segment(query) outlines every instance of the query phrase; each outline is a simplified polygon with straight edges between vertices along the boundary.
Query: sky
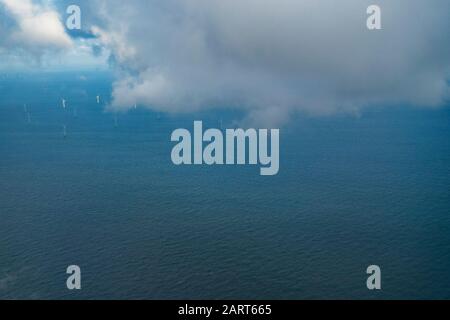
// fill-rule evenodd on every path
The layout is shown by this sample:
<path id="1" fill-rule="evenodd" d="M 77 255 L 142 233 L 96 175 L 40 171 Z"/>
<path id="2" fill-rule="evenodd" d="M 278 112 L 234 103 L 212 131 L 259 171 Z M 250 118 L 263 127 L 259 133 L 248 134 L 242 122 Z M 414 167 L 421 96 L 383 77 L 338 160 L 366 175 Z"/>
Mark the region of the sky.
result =
<path id="1" fill-rule="evenodd" d="M 117 0 L 45 1 L 29 0 L 0 0 L 0 69 L 50 69 L 97 68 L 110 70 L 115 74 L 110 109 L 124 112 L 137 104 L 157 111 L 184 113 L 216 108 L 242 110 L 246 115 L 245 121 L 267 126 L 275 126 L 287 122 L 296 112 L 320 116 L 342 113 L 357 114 L 365 108 L 403 104 L 416 107 L 436 108 L 448 105 L 450 69 L 450 2 L 446 0 L 345 0 L 341 1 L 323 0 L 131 0 L 125 2 Z M 66 9 L 72 3 L 81 7 L 82 31 L 75 32 L 65 29 Z M 377 4 L 381 9 L 382 30 L 367 30 L 367 6 Z"/>

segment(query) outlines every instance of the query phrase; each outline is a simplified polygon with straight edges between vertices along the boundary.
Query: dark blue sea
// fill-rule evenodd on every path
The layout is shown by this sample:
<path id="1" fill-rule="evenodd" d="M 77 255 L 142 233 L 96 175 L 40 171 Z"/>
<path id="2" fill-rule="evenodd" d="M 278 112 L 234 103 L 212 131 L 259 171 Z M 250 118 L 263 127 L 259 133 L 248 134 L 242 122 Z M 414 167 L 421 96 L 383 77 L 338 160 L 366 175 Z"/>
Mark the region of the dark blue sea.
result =
<path id="1" fill-rule="evenodd" d="M 214 111 L 195 114 L 176 115 L 153 111 L 139 107 L 118 115 L 104 110 L 111 94 L 112 74 L 98 72 L 2 74 L 0 78 L 0 299 L 248 299 L 435 299 L 450 298 L 450 108 L 431 109 L 401 106 L 363 109 L 360 114 L 317 117 L 298 115 L 280 129 L 280 173 L 275 176 L 259 176 L 259 166 L 176 166 L 172 164 L 170 134 L 176 128 L 192 128 L 193 120 L 203 120 L 206 126 L 217 127 L 219 118 L 229 127 L 243 116 L 237 112 Z M 82 290 L 69 291 L 66 287 L 66 267 L 73 264 L 80 265 L 82 274 Z M 382 291 L 369 291 L 366 287 L 366 267 L 379 264 L 382 274 Z M 67 109 L 62 109 L 61 98 L 67 99 Z M 95 103 L 99 93 L 102 103 Z"/>

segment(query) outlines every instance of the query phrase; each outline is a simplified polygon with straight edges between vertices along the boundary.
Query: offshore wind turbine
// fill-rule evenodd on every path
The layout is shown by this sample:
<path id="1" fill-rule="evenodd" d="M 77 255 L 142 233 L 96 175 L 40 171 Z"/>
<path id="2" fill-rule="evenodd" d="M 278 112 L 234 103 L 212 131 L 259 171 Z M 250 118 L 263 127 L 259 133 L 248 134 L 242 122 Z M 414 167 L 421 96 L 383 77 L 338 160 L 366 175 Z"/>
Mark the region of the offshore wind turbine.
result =
<path id="1" fill-rule="evenodd" d="M 97 94 L 96 99 L 97 104 L 100 104 L 100 95 L 98 95 Z"/>
<path id="2" fill-rule="evenodd" d="M 66 100 L 64 99 L 62 99 L 62 105 L 63 109 L 66 109 Z"/>

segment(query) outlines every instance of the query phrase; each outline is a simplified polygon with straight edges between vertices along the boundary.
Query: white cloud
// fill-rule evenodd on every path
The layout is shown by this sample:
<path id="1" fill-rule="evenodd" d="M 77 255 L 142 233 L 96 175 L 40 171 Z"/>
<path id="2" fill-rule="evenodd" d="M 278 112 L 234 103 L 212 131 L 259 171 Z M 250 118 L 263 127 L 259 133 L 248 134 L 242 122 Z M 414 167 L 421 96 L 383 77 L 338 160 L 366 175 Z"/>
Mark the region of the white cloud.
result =
<path id="1" fill-rule="evenodd" d="M 3 39 L 3 46 L 7 46 L 9 51 L 19 50 L 23 50 L 32 54 L 41 54 L 50 50 L 57 50 L 68 49 L 72 47 L 73 43 L 71 39 L 66 33 L 63 25 L 60 20 L 58 13 L 47 5 L 34 3 L 30 0 L 0 0 L 0 2 L 4 7 L 15 25 L 10 27 L 8 31 L 1 34 L 7 39 Z"/>

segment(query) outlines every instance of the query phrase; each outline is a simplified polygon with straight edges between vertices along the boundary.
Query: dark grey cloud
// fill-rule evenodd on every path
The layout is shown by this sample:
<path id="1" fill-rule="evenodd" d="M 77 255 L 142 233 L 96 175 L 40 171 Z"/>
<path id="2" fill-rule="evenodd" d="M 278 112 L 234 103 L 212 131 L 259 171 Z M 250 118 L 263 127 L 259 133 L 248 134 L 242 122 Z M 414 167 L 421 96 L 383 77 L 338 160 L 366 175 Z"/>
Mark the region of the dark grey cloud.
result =
<path id="1" fill-rule="evenodd" d="M 342 111 L 356 112 L 365 106 L 400 103 L 432 107 L 442 105 L 448 97 L 449 91 L 447 80 L 450 68 L 450 46 L 448 32 L 450 25 L 450 2 L 443 0 L 422 1 L 418 0 L 376 1 L 382 9 L 382 30 L 370 31 L 366 28 L 366 9 L 373 1 L 358 0 L 332 1 L 269 0 L 265 1 L 250 0 L 130 1 L 123 7 L 118 0 L 95 1 L 103 27 L 92 29 L 105 45 L 111 49 L 115 61 L 123 70 L 114 85 L 112 108 L 130 108 L 136 103 L 158 110 L 181 112 L 225 106 L 247 110 L 250 117 L 260 122 L 283 122 L 293 112 L 306 112 L 314 114 L 328 114 Z"/>

